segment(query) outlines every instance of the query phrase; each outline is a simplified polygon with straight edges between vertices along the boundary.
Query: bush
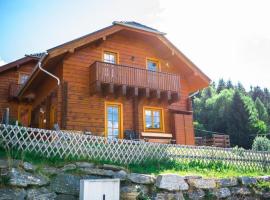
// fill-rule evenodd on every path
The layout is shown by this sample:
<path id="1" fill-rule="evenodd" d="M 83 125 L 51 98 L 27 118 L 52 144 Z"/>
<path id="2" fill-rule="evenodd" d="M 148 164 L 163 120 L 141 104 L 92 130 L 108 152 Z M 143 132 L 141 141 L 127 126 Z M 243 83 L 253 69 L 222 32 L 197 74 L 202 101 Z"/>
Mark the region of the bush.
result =
<path id="1" fill-rule="evenodd" d="M 265 137 L 261 136 L 257 136 L 254 140 L 253 142 L 252 149 L 258 151 L 270 151 L 270 140 Z"/>

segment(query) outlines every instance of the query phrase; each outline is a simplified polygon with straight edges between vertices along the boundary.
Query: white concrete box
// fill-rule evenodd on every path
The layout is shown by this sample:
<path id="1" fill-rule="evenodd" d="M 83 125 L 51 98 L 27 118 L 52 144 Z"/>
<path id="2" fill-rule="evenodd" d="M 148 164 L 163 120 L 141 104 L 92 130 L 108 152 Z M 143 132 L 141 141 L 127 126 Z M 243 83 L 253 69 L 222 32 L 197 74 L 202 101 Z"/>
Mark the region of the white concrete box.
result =
<path id="1" fill-rule="evenodd" d="M 88 180 L 81 180 L 80 183 L 80 200 L 119 200 L 120 198 L 120 179 L 90 179 Z"/>

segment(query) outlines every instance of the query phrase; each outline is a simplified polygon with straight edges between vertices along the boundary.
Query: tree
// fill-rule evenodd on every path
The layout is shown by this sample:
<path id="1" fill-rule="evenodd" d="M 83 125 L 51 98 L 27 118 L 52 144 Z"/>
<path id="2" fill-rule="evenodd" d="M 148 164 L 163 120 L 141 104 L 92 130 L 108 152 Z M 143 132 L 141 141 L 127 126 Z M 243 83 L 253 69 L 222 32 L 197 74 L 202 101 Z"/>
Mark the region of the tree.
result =
<path id="1" fill-rule="evenodd" d="M 222 79 L 220 79 L 218 83 L 217 90 L 216 89 L 217 93 L 219 93 L 224 89 L 226 88 L 226 85 L 224 80 Z"/>
<path id="2" fill-rule="evenodd" d="M 240 93 L 246 94 L 246 91 L 243 85 L 239 82 L 238 81 L 236 88 Z"/>
<path id="3" fill-rule="evenodd" d="M 267 111 L 267 110 L 262 102 L 259 98 L 256 98 L 255 103 L 256 108 L 258 112 L 258 118 L 266 123 L 269 123 L 269 117 Z"/>
<path id="4" fill-rule="evenodd" d="M 230 117 L 228 121 L 228 129 L 232 145 L 237 145 L 246 148 L 250 148 L 252 139 L 249 134 L 250 133 L 249 128 L 249 114 L 245 108 L 245 104 L 243 100 L 239 91 L 236 91 L 234 94 L 230 110 Z"/>
<path id="5" fill-rule="evenodd" d="M 226 89 L 234 89 L 234 85 L 233 85 L 231 80 L 228 80 L 226 84 Z"/>

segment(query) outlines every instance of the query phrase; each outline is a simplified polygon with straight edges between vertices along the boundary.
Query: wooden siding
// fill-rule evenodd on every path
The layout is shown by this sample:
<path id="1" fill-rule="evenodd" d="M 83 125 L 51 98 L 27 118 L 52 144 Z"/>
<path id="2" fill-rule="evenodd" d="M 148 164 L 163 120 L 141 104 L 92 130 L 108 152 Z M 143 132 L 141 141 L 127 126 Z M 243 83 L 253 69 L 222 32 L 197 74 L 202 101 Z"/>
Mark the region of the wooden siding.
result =
<path id="1" fill-rule="evenodd" d="M 159 51 L 145 41 L 135 38 L 128 37 L 119 33 L 109 37 L 107 37 L 105 41 L 101 41 L 76 51 L 68 56 L 63 63 L 63 80 L 68 82 L 68 105 L 66 129 L 87 130 L 100 135 L 104 135 L 104 102 L 106 101 L 122 103 L 124 116 L 123 122 L 124 130 L 131 129 L 138 126 L 139 132 L 143 132 L 143 106 L 150 106 L 159 107 L 164 109 L 165 132 L 169 133 L 173 133 L 173 127 L 171 124 L 172 115 L 168 109 L 168 103 L 153 99 L 142 98 L 138 99 L 138 110 L 133 109 L 135 104 L 133 98 L 119 97 L 117 98 L 113 95 L 103 96 L 98 94 L 90 96 L 89 93 L 89 84 L 90 80 L 89 75 L 89 66 L 93 64 L 96 61 L 102 61 L 102 53 L 104 49 L 119 53 L 119 64 L 126 65 L 146 69 L 146 58 L 149 57 L 157 59 L 160 61 L 160 68 L 161 72 L 172 73 L 181 76 L 181 80 L 180 100 L 176 103 L 181 109 L 186 110 L 187 106 L 187 98 L 189 93 L 188 82 L 186 81 L 184 75 L 182 79 L 179 68 L 170 64 L 168 65 L 168 59 L 163 57 L 163 55 L 159 53 Z M 134 117 L 138 116 L 138 125 L 134 124 Z"/>
<path id="2" fill-rule="evenodd" d="M 19 74 L 20 73 L 31 73 L 36 63 L 34 60 L 33 62 L 29 62 L 25 64 L 21 64 L 19 67 L 15 67 L 6 71 L 0 73 L 0 116 L 1 116 L 0 120 L 2 119 L 2 115 L 5 108 L 9 107 L 10 109 L 10 117 L 15 120 L 18 118 L 18 102 L 16 101 L 9 101 L 9 91 L 10 85 L 14 84 L 14 85 L 18 84 Z"/>

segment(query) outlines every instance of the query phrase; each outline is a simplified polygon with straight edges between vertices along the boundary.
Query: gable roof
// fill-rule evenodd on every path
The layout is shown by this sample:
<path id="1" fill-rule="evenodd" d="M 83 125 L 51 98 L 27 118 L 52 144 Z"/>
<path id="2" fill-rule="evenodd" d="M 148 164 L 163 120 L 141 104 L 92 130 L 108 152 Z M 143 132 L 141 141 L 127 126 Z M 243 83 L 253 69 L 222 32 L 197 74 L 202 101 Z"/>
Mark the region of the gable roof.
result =
<path id="1" fill-rule="evenodd" d="M 165 35 L 166 33 L 158 31 L 158 30 L 145 25 L 139 23 L 134 21 L 114 21 L 113 24 L 116 25 L 120 25 L 128 27 L 142 30 L 146 31 L 151 32 L 162 35 Z"/>
<path id="2" fill-rule="evenodd" d="M 66 54 L 68 52 L 74 52 L 78 48 L 85 45 L 89 44 L 100 39 L 103 39 L 110 35 L 111 35 L 122 30 L 126 30 L 135 31 L 140 33 L 145 34 L 158 38 L 161 42 L 172 50 L 172 52 L 176 52 L 175 56 L 176 55 L 194 72 L 195 76 L 200 76 L 207 86 L 210 82 L 210 78 L 206 75 L 193 63 L 178 49 L 165 37 L 165 33 L 158 31 L 158 30 L 133 21 L 115 21 L 109 26 L 101 29 L 91 33 L 75 39 L 65 43 L 49 49 L 43 55 L 42 53 L 40 61 L 46 68 L 46 62 L 55 57 Z M 24 85 L 19 92 L 19 96 L 22 96 L 27 87 L 31 84 L 32 80 L 35 78 L 39 71 L 38 65 L 36 66 L 33 72 L 28 80 Z"/>
<path id="3" fill-rule="evenodd" d="M 20 65 L 33 61 L 38 61 L 39 59 L 39 57 L 32 56 L 26 55 L 25 56 L 25 57 L 19 59 L 12 62 L 6 64 L 2 66 L 0 66 L 0 73 L 1 73 L 14 68 L 19 68 L 20 66 Z"/>

